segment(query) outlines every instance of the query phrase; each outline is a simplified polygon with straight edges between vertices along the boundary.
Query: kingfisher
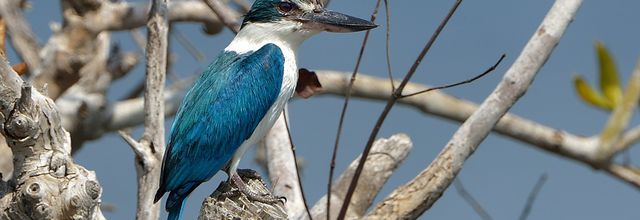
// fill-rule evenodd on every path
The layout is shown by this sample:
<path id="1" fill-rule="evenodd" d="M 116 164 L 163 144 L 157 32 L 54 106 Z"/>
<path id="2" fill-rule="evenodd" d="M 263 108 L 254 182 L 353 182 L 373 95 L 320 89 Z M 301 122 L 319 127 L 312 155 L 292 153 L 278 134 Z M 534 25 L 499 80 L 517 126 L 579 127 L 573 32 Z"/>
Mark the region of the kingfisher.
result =
<path id="1" fill-rule="evenodd" d="M 227 173 L 229 181 L 248 197 L 257 201 L 266 202 L 280 201 L 277 197 L 261 195 L 250 191 L 238 175 L 237 169 L 240 159 L 248 148 L 264 137 L 281 113 L 286 102 L 293 96 L 298 79 L 298 69 L 296 63 L 296 50 L 303 41 L 322 31 L 335 32 L 353 32 L 367 30 L 377 27 L 374 23 L 361 19 L 325 9 L 320 0 L 255 0 L 250 10 L 244 17 L 240 30 L 232 41 L 199 77 L 184 97 L 171 128 L 169 140 L 163 160 L 159 188 L 155 196 L 155 202 L 159 201 L 165 193 L 170 192 L 165 205 L 170 220 L 179 219 L 187 196 L 202 183 L 208 180 L 221 170 Z"/>

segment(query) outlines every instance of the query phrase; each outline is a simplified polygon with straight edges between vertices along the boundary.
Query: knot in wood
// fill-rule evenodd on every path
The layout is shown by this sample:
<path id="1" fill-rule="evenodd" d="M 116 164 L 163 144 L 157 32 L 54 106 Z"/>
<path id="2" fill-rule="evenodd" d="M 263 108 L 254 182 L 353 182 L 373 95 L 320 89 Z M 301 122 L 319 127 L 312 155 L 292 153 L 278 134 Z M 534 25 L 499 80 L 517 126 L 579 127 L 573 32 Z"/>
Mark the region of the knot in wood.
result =
<path id="1" fill-rule="evenodd" d="M 42 203 L 38 203 L 34 208 L 34 212 L 32 214 L 35 219 L 51 219 L 51 209 L 49 205 L 41 202 Z"/>
<path id="2" fill-rule="evenodd" d="M 35 122 L 28 116 L 24 114 L 18 113 L 13 113 L 7 121 L 5 125 L 5 131 L 8 136 L 12 138 L 21 140 L 31 136 L 35 135 L 37 131 L 37 127 L 35 126 Z"/>
<path id="3" fill-rule="evenodd" d="M 101 187 L 98 182 L 91 180 L 89 180 L 85 182 L 85 189 L 87 194 L 91 199 L 96 200 L 99 196 L 101 192 Z"/>
<path id="4" fill-rule="evenodd" d="M 75 208 L 78 208 L 80 205 L 81 201 L 80 196 L 76 195 L 74 195 L 70 200 L 70 205 Z"/>
<path id="5" fill-rule="evenodd" d="M 52 172 L 50 174 L 55 177 L 64 177 L 66 174 L 67 164 L 68 160 L 67 159 L 67 155 L 64 154 L 59 152 L 54 152 L 53 156 L 52 156 L 49 168 Z"/>
<path id="6" fill-rule="evenodd" d="M 24 195 L 27 196 L 32 199 L 37 200 L 41 199 L 42 197 L 42 192 L 41 194 L 42 189 L 39 183 L 35 182 L 34 182 L 30 184 L 25 188 Z"/>

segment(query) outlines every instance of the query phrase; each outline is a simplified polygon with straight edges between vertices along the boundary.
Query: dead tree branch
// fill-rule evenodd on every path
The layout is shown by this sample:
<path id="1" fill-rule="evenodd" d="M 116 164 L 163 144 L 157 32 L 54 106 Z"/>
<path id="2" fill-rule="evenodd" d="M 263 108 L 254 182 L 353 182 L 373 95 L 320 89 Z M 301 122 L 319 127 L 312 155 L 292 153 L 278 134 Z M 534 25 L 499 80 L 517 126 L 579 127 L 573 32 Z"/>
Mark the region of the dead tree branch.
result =
<path id="1" fill-rule="evenodd" d="M 208 6 L 218 17 L 222 22 L 226 26 L 235 34 L 239 33 L 241 23 L 238 23 L 240 16 L 236 11 L 230 8 L 225 4 L 217 0 L 203 0 Z"/>
<path id="2" fill-rule="evenodd" d="M 133 3 L 125 1 L 119 1 L 114 3 L 104 3 L 100 10 L 85 20 L 87 27 L 90 27 L 92 32 L 97 33 L 104 31 L 117 31 L 134 29 L 145 25 L 147 21 L 151 4 L 147 3 Z M 172 1 L 167 4 L 168 10 L 168 20 L 171 22 L 203 22 L 205 33 L 212 34 L 219 33 L 225 26 L 204 2 L 197 0 L 187 0 L 185 1 Z"/>
<path id="3" fill-rule="evenodd" d="M 623 132 L 627 127 L 636 108 L 640 99 L 640 59 L 639 59 L 629 80 L 621 102 L 614 109 L 600 136 L 599 152 L 596 159 L 604 163 L 608 162 L 613 156 L 627 148 L 629 146 L 620 146 L 619 142 L 624 141 L 622 138 Z"/>
<path id="4" fill-rule="evenodd" d="M 507 71 L 501 82 L 483 103 L 459 128 L 434 161 L 422 172 L 411 181 L 395 190 L 368 214 L 367 218 L 383 219 L 416 218 L 426 211 L 438 200 L 454 179 L 468 157 L 473 153 L 499 120 L 509 109 L 526 91 L 538 71 L 546 61 L 557 44 L 575 15 L 582 1 L 578 0 L 558 0 L 554 4 L 545 18 L 514 63 Z"/>
<path id="5" fill-rule="evenodd" d="M 519 220 L 526 220 L 530 213 L 534 203 L 542 188 L 546 182 L 548 178 L 547 174 L 542 174 L 534 186 L 528 197 L 523 210 L 519 218 Z"/>
<path id="6" fill-rule="evenodd" d="M 458 193 L 474 210 L 483 220 L 491 220 L 493 219 L 486 210 L 482 207 L 481 203 L 476 200 L 466 189 L 459 178 L 456 178 L 453 183 L 455 188 Z"/>
<path id="7" fill-rule="evenodd" d="M 237 195 L 227 197 L 222 195 L 223 193 L 238 192 L 234 185 L 223 181 L 214 192 L 209 196 L 203 202 L 198 220 L 239 219 L 271 219 L 275 220 L 294 219 L 287 217 L 287 212 L 284 204 L 280 203 L 269 204 L 257 202 L 251 200 L 241 193 L 237 193 Z M 261 178 L 248 177 L 241 172 L 238 173 L 246 183 L 249 188 L 253 192 L 269 195 L 272 193 L 269 190 Z"/>
<path id="8" fill-rule="evenodd" d="M 30 69 L 36 69 L 40 67 L 41 61 L 39 54 L 41 49 L 35 36 L 24 16 L 20 7 L 20 0 L 5 0 L 0 2 L 0 16 L 3 18 L 9 33 L 11 37 L 11 41 L 16 51 L 22 59 L 27 64 Z"/>
<path id="9" fill-rule="evenodd" d="M 347 219 L 357 219 L 362 217 L 370 206 L 378 193 L 395 170 L 407 157 L 413 145 L 409 136 L 402 134 L 396 134 L 387 139 L 379 139 L 374 144 L 370 155 L 367 159 L 367 165 L 362 173 L 361 180 L 357 187 L 346 216 Z M 353 177 L 361 155 L 350 164 L 350 165 L 336 181 L 332 189 L 332 198 L 331 206 L 335 210 L 342 206 L 344 196 Z M 327 196 L 325 195 L 314 205 L 311 211 L 314 219 L 326 219 L 326 205 Z M 331 219 L 335 219 L 338 214 L 337 212 L 332 212 Z"/>
<path id="10" fill-rule="evenodd" d="M 146 84 L 144 94 L 144 132 L 140 141 L 136 142 L 133 138 L 122 132 L 121 134 L 125 141 L 129 143 L 136 155 L 135 163 L 138 180 L 138 197 L 136 219 L 141 220 L 155 220 L 159 218 L 160 203 L 154 203 L 154 196 L 159 184 L 162 160 L 165 147 L 164 134 L 164 87 L 167 68 L 168 32 L 169 30 L 167 4 L 168 0 L 153 0 L 147 25 L 148 33 L 147 41 Z"/>
<path id="11" fill-rule="evenodd" d="M 288 137 L 285 120 L 282 114 L 260 144 L 265 146 L 267 157 L 267 164 L 270 180 L 273 186 L 273 191 L 274 195 L 285 197 L 287 199 L 286 206 L 287 215 L 292 219 L 300 219 L 306 216 L 305 206 L 302 194 L 302 190 L 297 178 L 299 174 L 294 163 L 294 156 L 291 150 L 291 144 Z"/>
<path id="12" fill-rule="evenodd" d="M 100 210 L 101 196 L 102 189 L 97 180 L 94 173 L 79 165 L 75 164 L 71 156 L 71 145 L 69 135 L 61 125 L 60 117 L 52 100 L 42 95 L 19 77 L 10 67 L 4 55 L 0 55 L 0 131 L 13 151 L 14 157 L 14 169 L 12 179 L 6 184 L 0 185 L 0 219 L 104 219 Z"/>

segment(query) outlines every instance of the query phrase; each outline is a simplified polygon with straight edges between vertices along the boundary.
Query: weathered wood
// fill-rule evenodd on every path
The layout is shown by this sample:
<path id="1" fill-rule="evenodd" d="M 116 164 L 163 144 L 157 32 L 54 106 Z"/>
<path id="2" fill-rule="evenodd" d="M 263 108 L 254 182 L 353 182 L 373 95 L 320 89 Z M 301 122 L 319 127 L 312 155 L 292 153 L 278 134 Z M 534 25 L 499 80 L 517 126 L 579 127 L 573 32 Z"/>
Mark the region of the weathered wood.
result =
<path id="1" fill-rule="evenodd" d="M 0 185 L 0 219 L 104 219 L 100 209 L 102 189 L 96 178 L 94 173 L 74 163 L 70 153 L 71 149 L 69 133 L 65 131 L 61 124 L 60 118 L 52 100 L 42 95 L 19 77 L 10 67 L 4 56 L 0 55 L 0 131 L 5 138 L 14 155 L 14 167 L 12 179 Z"/>
<path id="2" fill-rule="evenodd" d="M 249 200 L 244 194 L 240 193 L 236 187 L 223 181 L 212 194 L 204 200 L 198 219 L 203 220 L 234 219 L 260 219 L 264 220 L 271 219 L 287 219 L 287 213 L 285 209 L 285 204 L 280 202 L 272 204 L 263 203 Z M 238 173 L 251 191 L 262 194 L 271 195 L 271 193 L 262 179 L 246 177 L 242 173 Z M 222 195 L 230 192 L 234 195 L 229 196 Z"/>

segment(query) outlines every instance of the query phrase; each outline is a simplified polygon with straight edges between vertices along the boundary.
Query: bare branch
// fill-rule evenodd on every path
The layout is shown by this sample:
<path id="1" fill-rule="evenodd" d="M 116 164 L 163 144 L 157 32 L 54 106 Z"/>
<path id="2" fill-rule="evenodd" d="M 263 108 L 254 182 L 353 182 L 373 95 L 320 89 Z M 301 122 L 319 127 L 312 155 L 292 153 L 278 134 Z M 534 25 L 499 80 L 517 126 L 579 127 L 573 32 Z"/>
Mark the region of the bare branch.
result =
<path id="1" fill-rule="evenodd" d="M 424 58 L 440 35 L 445 26 L 446 26 L 457 10 L 462 1 L 463 0 L 457 0 L 451 7 L 448 13 L 442 20 L 427 42 L 401 82 L 398 87 L 394 90 L 393 95 L 389 98 L 385 107 L 378 118 L 370 134 L 363 152 L 359 163 L 344 199 L 344 202 L 337 219 L 344 219 L 347 210 L 353 194 L 358 183 L 361 172 L 363 169 L 372 146 L 373 142 L 392 108 L 401 97 L 405 87 L 409 82 Z"/>
<path id="2" fill-rule="evenodd" d="M 377 194 L 384 185 L 395 169 L 398 168 L 408 155 L 413 145 L 409 136 L 402 134 L 396 134 L 387 139 L 380 139 L 375 142 L 373 146 L 371 155 L 367 159 L 367 165 L 363 172 L 361 177 L 363 181 L 360 181 L 347 214 L 346 219 L 361 218 L 367 209 L 372 203 Z M 357 157 L 337 180 L 331 193 L 335 195 L 331 197 L 333 201 L 330 204 L 336 209 L 342 206 L 344 196 L 353 177 L 360 157 Z M 314 205 L 311 212 L 314 219 L 326 219 L 326 204 L 327 196 L 325 195 Z M 334 211 L 330 219 L 335 219 L 337 215 Z"/>
<path id="3" fill-rule="evenodd" d="M 134 29 L 145 25 L 148 19 L 150 4 L 146 3 L 132 3 L 124 1 L 117 1 L 119 2 L 104 4 L 96 13 L 85 20 L 87 27 L 91 28 L 92 32 L 97 33 L 103 31 L 113 31 Z M 172 22 L 186 21 L 191 22 L 201 22 L 205 24 L 205 31 L 209 34 L 219 33 L 225 25 L 213 14 L 206 4 L 198 0 L 187 0 L 185 1 L 173 1 L 168 3 L 168 19 Z"/>
<path id="4" fill-rule="evenodd" d="M 23 61 L 27 63 L 28 66 L 31 70 L 40 68 L 41 61 L 39 54 L 41 49 L 35 36 L 29 25 L 26 21 L 22 13 L 22 10 L 19 6 L 21 1 L 17 0 L 5 0 L 0 2 L 0 16 L 3 17 L 5 23 L 11 37 L 12 44 Z"/>
<path id="5" fill-rule="evenodd" d="M 8 184 L 0 184 L 0 207 L 2 219 L 104 219 L 100 210 L 101 196 L 102 189 L 97 180 L 94 173 L 75 163 L 70 155 L 71 145 L 69 135 L 62 127 L 55 105 L 52 100 L 42 95 L 19 77 L 9 65 L 4 55 L 0 55 L 0 121 L 1 127 L 0 131 L 13 151 L 14 159 L 14 168 L 13 175 Z"/>
<path id="6" fill-rule="evenodd" d="M 598 144 L 597 137 L 586 137 L 540 124 L 513 114 L 507 113 L 501 118 L 493 129 L 497 133 L 507 136 L 535 147 L 582 163 L 590 167 L 595 166 L 595 159 Z M 474 103 L 448 95 L 441 91 L 433 91 L 426 94 L 400 99 L 397 103 L 413 107 L 418 111 L 459 122 L 464 122 L 478 107 Z M 143 97 L 118 102 L 106 107 L 100 114 L 91 114 L 93 118 L 87 120 L 100 122 L 98 128 L 91 130 L 97 132 L 87 136 L 94 138 L 99 137 L 106 132 L 114 131 L 142 124 L 144 115 L 143 106 Z M 387 80 L 359 73 L 352 90 L 353 97 L 375 100 L 386 100 L 390 95 L 390 86 Z M 320 70 L 316 73 L 323 87 L 318 95 L 330 95 L 345 96 L 351 73 L 328 70 Z M 175 114 L 184 94 L 184 84 L 189 84 L 189 81 L 165 91 L 164 99 L 166 104 L 165 114 L 169 116 Z M 626 172 L 630 169 L 618 165 L 616 171 L 611 171 L 609 167 L 605 170 L 615 177 L 630 183 L 635 187 L 640 187 L 640 179 L 634 181 L 635 172 Z M 637 142 L 640 136 L 640 128 L 634 128 L 625 133 L 618 144 L 622 146 L 629 146 Z M 425 85 L 410 83 L 406 87 L 406 92 L 413 92 L 428 89 Z"/>
<path id="7" fill-rule="evenodd" d="M 270 180 L 273 185 L 273 193 L 279 196 L 283 196 L 288 199 L 285 205 L 288 216 L 292 219 L 301 219 L 305 214 L 305 209 L 304 199 L 302 193 L 302 189 L 297 178 L 299 174 L 295 164 L 294 155 L 290 146 L 291 146 L 286 127 L 287 126 L 283 114 L 279 118 L 275 123 L 262 142 L 267 153 L 267 164 Z"/>
<path id="8" fill-rule="evenodd" d="M 380 219 L 417 218 L 434 204 L 448 187 L 462 167 L 465 161 L 477 148 L 480 143 L 488 134 L 498 121 L 508 110 L 526 91 L 538 71 L 548 58 L 576 13 L 582 1 L 578 0 L 557 0 L 545 18 L 512 66 L 507 71 L 504 77 L 497 87 L 474 113 L 462 124 L 435 160 L 422 172 L 411 181 L 395 190 L 376 207 L 371 212 L 368 217 Z"/>
<path id="9" fill-rule="evenodd" d="M 163 156 L 165 147 L 164 128 L 164 88 L 167 66 L 168 35 L 169 31 L 167 3 L 170 0 L 153 0 L 151 9 L 147 26 L 147 41 L 146 84 L 144 94 L 144 109 L 145 115 L 144 132 L 140 141 L 152 154 L 143 159 L 136 157 L 139 162 L 135 163 L 138 169 L 136 169 L 138 177 L 138 201 L 137 206 L 136 219 L 141 220 L 156 220 L 159 216 L 160 204 L 154 202 L 154 197 L 160 181 L 161 163 Z"/>
<path id="10" fill-rule="evenodd" d="M 506 56 L 504 53 L 495 64 L 480 74 L 477 75 L 471 78 L 458 82 L 434 87 L 422 90 L 422 91 L 415 92 L 405 95 L 401 95 L 401 98 L 405 98 L 429 92 L 435 90 L 440 90 L 454 87 L 470 83 L 481 78 L 490 73 L 494 71 L 503 60 Z"/>
<path id="11" fill-rule="evenodd" d="M 396 88 L 394 81 L 392 70 L 392 67 L 390 53 L 391 48 L 390 37 L 391 28 L 390 15 L 391 17 L 390 12 L 389 8 L 390 8 L 388 0 L 384 0 L 385 13 L 386 29 L 386 38 L 385 51 L 387 67 L 387 73 L 391 87 L 391 92 L 393 92 Z"/>
<path id="12" fill-rule="evenodd" d="M 336 134 L 334 145 L 330 162 L 330 166 L 328 182 L 327 187 L 327 196 L 328 196 L 326 208 L 326 218 L 330 220 L 332 204 L 331 206 L 332 198 L 331 199 L 332 194 L 331 191 L 333 187 L 333 178 L 335 170 L 335 162 L 340 142 L 344 121 L 348 107 L 349 102 L 351 94 L 351 88 L 355 82 L 362 59 L 370 34 L 371 30 L 367 30 L 363 39 L 361 46 L 353 72 L 351 74 L 351 78 L 349 82 L 341 111 L 337 129 Z M 376 20 L 381 0 L 377 0 L 371 16 L 370 21 L 373 22 Z M 329 3 L 328 2 L 321 2 L 323 3 Z"/>
<path id="13" fill-rule="evenodd" d="M 241 12 L 242 14 L 246 14 L 251 8 L 251 4 L 245 0 L 234 0 L 233 2 L 241 8 Z"/>
<path id="14" fill-rule="evenodd" d="M 168 21 L 167 0 L 153 0 L 152 5 L 147 24 L 148 33 L 146 51 L 146 84 L 144 94 L 144 122 L 145 126 L 143 136 L 138 144 L 135 140 L 122 132 L 123 138 L 129 143 L 136 154 L 136 169 L 138 180 L 138 200 L 137 204 L 136 219 L 143 220 L 156 220 L 159 216 L 160 204 L 154 202 L 154 196 L 159 184 L 162 157 L 164 152 L 164 88 L 167 65 L 168 31 L 169 27 Z"/>
<path id="15" fill-rule="evenodd" d="M 616 106 L 600 136 L 600 140 L 601 144 L 599 149 L 600 153 L 597 159 L 602 162 L 605 163 L 613 157 L 617 153 L 625 149 L 627 146 L 615 145 L 619 141 L 624 129 L 626 128 L 637 106 L 640 99 L 640 59 L 639 59 L 629 80 L 621 102 Z"/>
<path id="16" fill-rule="evenodd" d="M 237 12 L 228 7 L 228 6 L 217 0 L 203 0 L 208 6 L 218 17 L 222 22 L 226 26 L 235 34 L 239 33 L 240 27 L 239 20 L 240 16 Z"/>
<path id="17" fill-rule="evenodd" d="M 548 178 L 547 174 L 542 174 L 536 183 L 534 187 L 530 193 L 527 199 L 527 201 L 523 210 L 519 218 L 519 220 L 526 220 L 529 215 L 535 201 L 539 193 L 543 186 L 546 182 Z"/>
<path id="18" fill-rule="evenodd" d="M 201 62 L 204 60 L 205 56 L 188 38 L 183 34 L 178 29 L 174 28 L 171 33 L 176 37 L 176 39 L 197 61 Z"/>
<path id="19" fill-rule="evenodd" d="M 457 192 L 474 210 L 483 220 L 492 220 L 492 218 L 484 209 L 480 203 L 467 191 L 462 183 L 459 178 L 456 178 L 453 183 Z"/>
<path id="20" fill-rule="evenodd" d="M 277 220 L 292 219 L 287 217 L 284 204 L 280 203 L 267 204 L 267 203 L 254 202 L 238 191 L 233 184 L 229 184 L 223 181 L 212 194 L 204 200 L 201 209 L 198 219 L 203 220 L 234 219 L 272 219 Z M 266 186 L 262 179 L 247 177 L 240 171 L 239 174 L 245 182 L 251 191 L 267 195 L 272 195 Z M 236 194 L 227 196 L 222 194 Z"/>
<path id="21" fill-rule="evenodd" d="M 633 128 L 622 134 L 617 144 L 616 148 L 624 150 L 629 148 L 632 144 L 638 142 L 640 139 L 640 126 L 637 126 Z"/>
<path id="22" fill-rule="evenodd" d="M 624 166 L 616 164 L 610 164 L 603 168 L 603 169 L 611 175 L 624 181 L 637 188 L 640 188 L 640 168 L 636 167 Z"/>

